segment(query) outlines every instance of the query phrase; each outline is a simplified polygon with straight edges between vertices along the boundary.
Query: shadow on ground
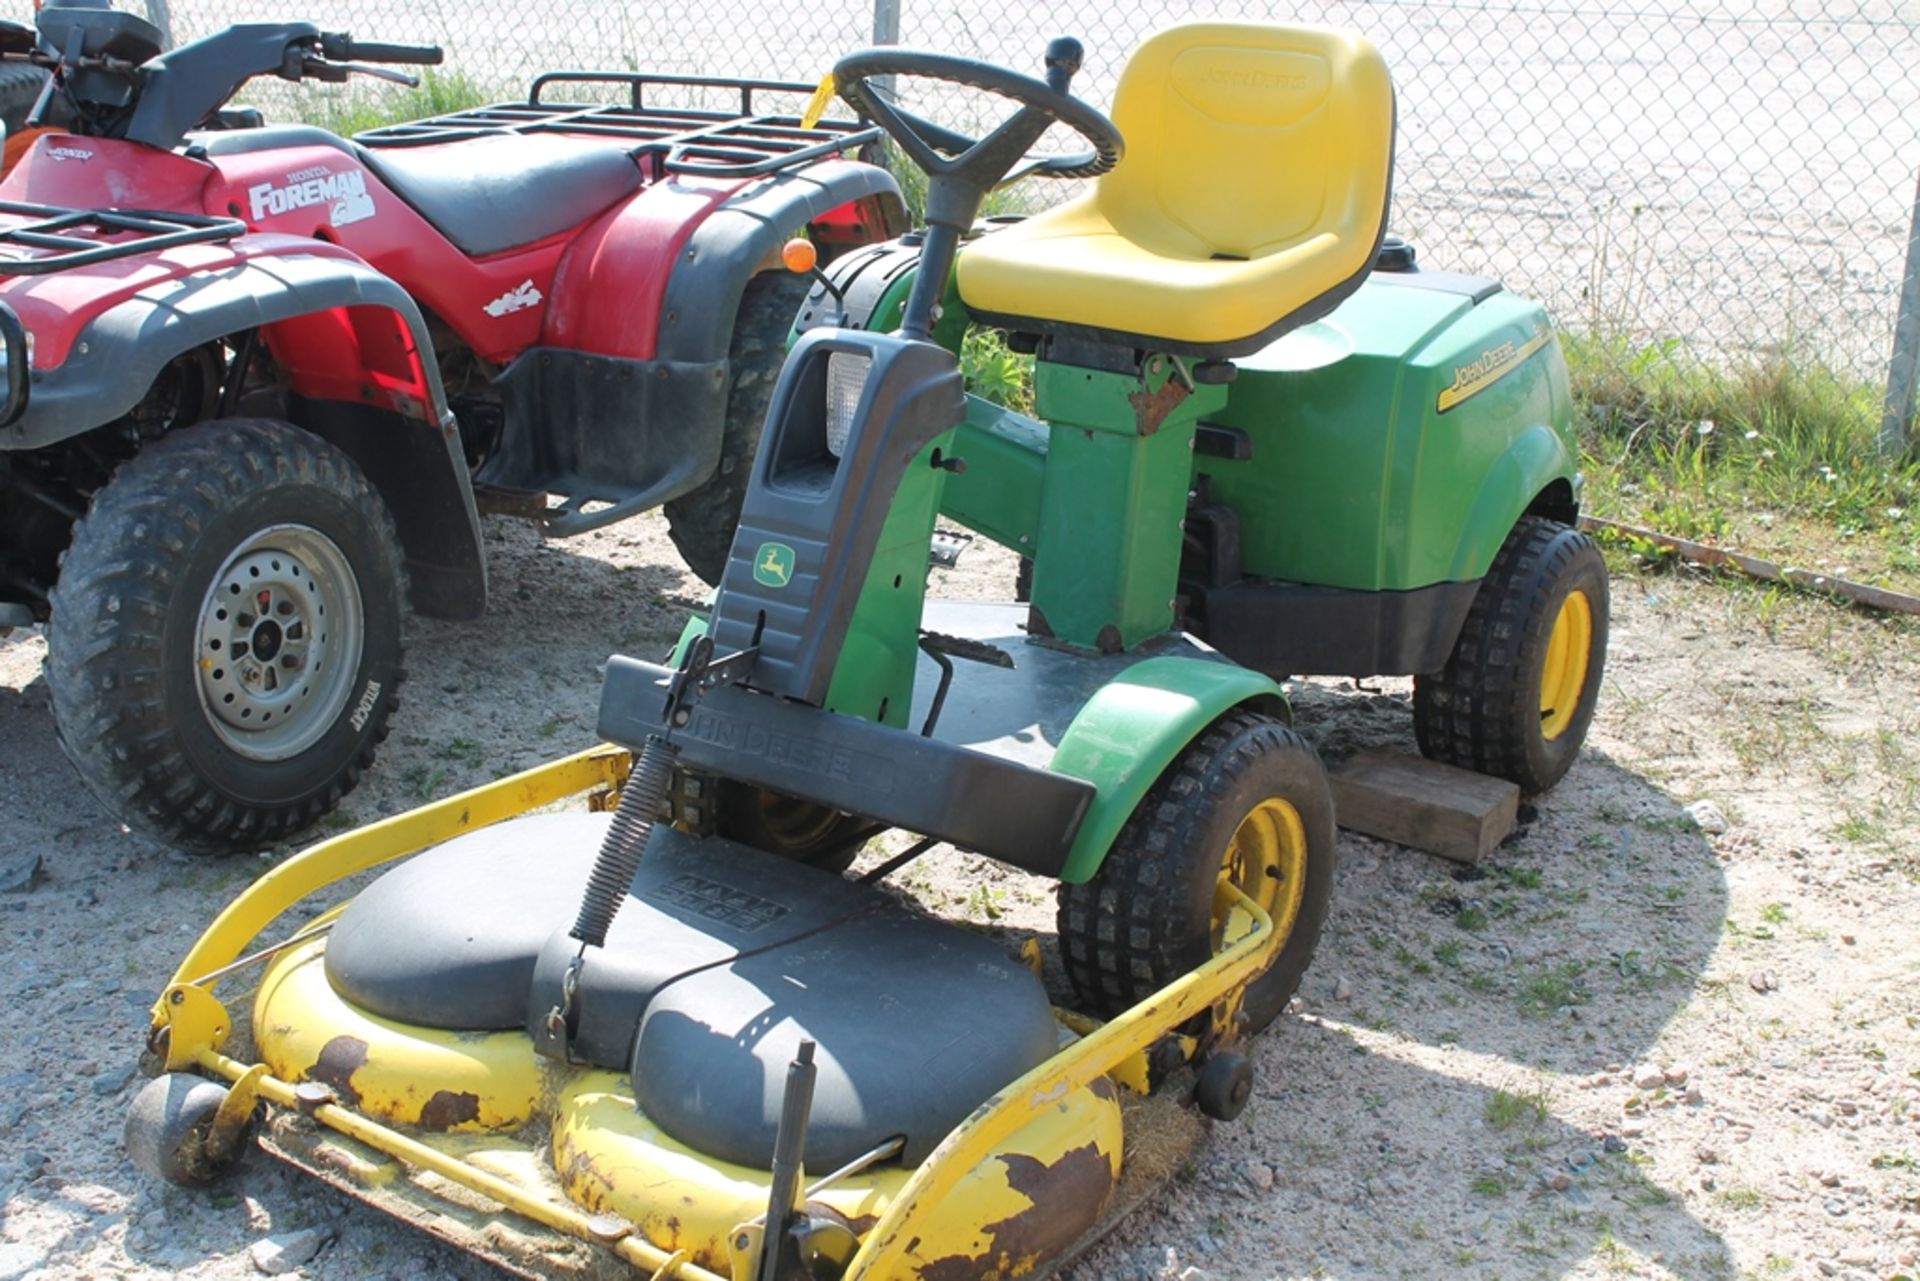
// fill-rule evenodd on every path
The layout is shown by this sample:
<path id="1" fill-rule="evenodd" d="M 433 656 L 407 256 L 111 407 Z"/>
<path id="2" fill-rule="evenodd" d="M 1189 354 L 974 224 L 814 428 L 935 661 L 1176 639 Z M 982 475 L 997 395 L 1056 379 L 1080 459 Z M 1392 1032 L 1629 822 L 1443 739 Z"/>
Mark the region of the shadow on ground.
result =
<path id="1" fill-rule="evenodd" d="M 1642 1171 L 1636 1112 L 1577 1124 L 1580 1078 L 1658 1061 L 1660 1035 L 1698 993 L 1719 939 L 1728 894 L 1719 859 L 1677 803 L 1655 785 L 1589 749 L 1561 785 L 1524 808 L 1522 829 L 1482 864 L 1466 867 L 1342 831 L 1336 904 L 1295 1013 L 1255 1040 L 1256 1098 L 1239 1122 L 1215 1127 L 1206 1153 L 1167 1190 L 1163 1214 L 1132 1220 L 1072 1275 L 1076 1281 L 1169 1275 L 1196 1264 L 1211 1278 L 1452 1275 L 1555 1278 L 1591 1262 L 1640 1275 L 1656 1260 L 1675 1275 L 1712 1281 L 1737 1276 L 1724 1241 Z M 1298 725 L 1331 763 L 1377 745 L 1414 751 L 1405 682 L 1373 692 L 1315 682 L 1294 688 Z M 1683 1085 L 1645 1093 L 1648 1110 L 1689 1106 Z M 1166 1274 L 1168 1241 L 1199 1245 Z"/>

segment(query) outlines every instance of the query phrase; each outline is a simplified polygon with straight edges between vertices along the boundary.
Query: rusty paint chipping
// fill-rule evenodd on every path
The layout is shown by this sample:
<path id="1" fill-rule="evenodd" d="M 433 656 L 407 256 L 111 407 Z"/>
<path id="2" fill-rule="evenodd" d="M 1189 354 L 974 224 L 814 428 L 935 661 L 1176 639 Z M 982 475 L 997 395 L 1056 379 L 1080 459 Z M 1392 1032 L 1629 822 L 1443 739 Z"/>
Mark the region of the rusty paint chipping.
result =
<path id="1" fill-rule="evenodd" d="M 316 1061 L 304 1074 L 306 1079 L 325 1083 L 333 1088 L 340 1099 L 350 1106 L 357 1106 L 361 1100 L 360 1092 L 353 1082 L 353 1076 L 367 1064 L 368 1044 L 360 1038 L 341 1035 L 333 1038 L 323 1047 Z"/>
<path id="2" fill-rule="evenodd" d="M 444 1132 L 477 1120 L 480 1110 L 480 1101 L 476 1094 L 469 1092 L 455 1092 L 443 1089 L 435 1093 L 420 1110 L 419 1124 L 424 1129 Z"/>
<path id="3" fill-rule="evenodd" d="M 1156 391 L 1143 389 L 1129 394 L 1127 398 L 1134 412 L 1138 435 L 1152 436 L 1189 394 L 1176 380 L 1171 378 Z"/>

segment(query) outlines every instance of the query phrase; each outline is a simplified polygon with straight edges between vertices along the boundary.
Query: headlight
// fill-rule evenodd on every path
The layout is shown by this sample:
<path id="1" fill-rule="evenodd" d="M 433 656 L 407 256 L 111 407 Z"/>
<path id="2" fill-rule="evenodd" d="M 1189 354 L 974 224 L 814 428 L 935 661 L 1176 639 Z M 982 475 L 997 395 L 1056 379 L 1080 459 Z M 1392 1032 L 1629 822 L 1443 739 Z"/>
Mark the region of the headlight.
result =
<path id="1" fill-rule="evenodd" d="M 842 457 L 871 367 L 871 357 L 863 354 L 834 352 L 828 358 L 826 392 L 826 432 L 828 449 L 837 458 Z"/>

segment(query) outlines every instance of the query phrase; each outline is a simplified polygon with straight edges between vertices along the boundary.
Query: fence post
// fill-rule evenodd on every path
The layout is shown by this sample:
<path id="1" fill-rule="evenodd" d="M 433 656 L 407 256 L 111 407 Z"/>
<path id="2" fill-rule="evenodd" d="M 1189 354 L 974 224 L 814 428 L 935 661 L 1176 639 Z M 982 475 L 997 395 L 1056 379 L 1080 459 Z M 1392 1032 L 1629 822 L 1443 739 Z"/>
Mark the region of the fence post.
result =
<path id="1" fill-rule="evenodd" d="M 874 0 L 873 23 L 873 44 L 877 46 L 898 45 L 900 38 L 901 0 Z M 896 82 L 894 76 L 875 77 L 874 85 L 877 91 L 889 101 L 895 100 Z"/>
<path id="2" fill-rule="evenodd" d="M 149 22 L 160 32 L 162 49 L 171 49 L 174 45 L 170 19 L 169 0 L 144 0 Z"/>
<path id="3" fill-rule="evenodd" d="M 1912 443 L 1909 433 L 1916 409 L 1916 375 L 1920 373 L 1920 182 L 1917 183 L 1892 353 L 1890 358 L 1885 406 L 1879 441 L 1882 454 L 1895 457 L 1904 455 Z"/>
<path id="4" fill-rule="evenodd" d="M 878 45 L 891 45 L 899 43 L 900 33 L 900 0 L 874 0 L 873 31 L 873 44 Z"/>

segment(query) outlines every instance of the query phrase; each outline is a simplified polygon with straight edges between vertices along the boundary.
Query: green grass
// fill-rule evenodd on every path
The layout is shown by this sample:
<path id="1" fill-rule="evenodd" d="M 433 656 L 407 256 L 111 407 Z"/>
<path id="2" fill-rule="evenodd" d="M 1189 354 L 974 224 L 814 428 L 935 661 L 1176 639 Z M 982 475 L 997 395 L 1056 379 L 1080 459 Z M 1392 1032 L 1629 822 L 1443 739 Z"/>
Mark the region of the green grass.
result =
<path id="1" fill-rule="evenodd" d="M 1470 1190 L 1477 1195 L 1489 1197 L 1500 1197 L 1507 1191 L 1507 1184 L 1496 1174 L 1483 1174 L 1475 1177 L 1470 1184 Z"/>
<path id="2" fill-rule="evenodd" d="M 1876 452 L 1881 410 L 1880 388 L 1834 375 L 1811 353 L 1790 350 L 1720 370 L 1690 359 L 1675 340 L 1645 345 L 1566 332 L 1563 337 L 1578 406 L 1590 511 L 1683 538 L 1729 546 L 1782 563 L 1910 591 L 1920 590 L 1920 449 L 1896 462 Z M 1649 562 L 1665 558 L 1660 550 L 1630 544 L 1628 550 Z"/>
<path id="3" fill-rule="evenodd" d="M 1585 963 L 1570 961 L 1543 970 L 1523 983 L 1517 997 L 1520 1013 L 1530 1017 L 1545 1017 L 1562 1008 L 1586 1003 L 1589 994 L 1581 980 L 1586 968 Z"/>
<path id="4" fill-rule="evenodd" d="M 299 113 L 303 121 L 346 137 L 388 124 L 458 111 L 521 96 L 518 91 L 507 92 L 486 86 L 464 73 L 428 69 L 416 89 L 383 86 L 370 89 L 358 81 L 353 88 L 329 86 L 305 94 Z"/>
<path id="5" fill-rule="evenodd" d="M 1484 1114 L 1486 1124 L 1493 1129 L 1503 1131 L 1521 1127 L 1529 1127 L 1545 1120 L 1549 1113 L 1546 1095 L 1541 1091 L 1515 1093 L 1497 1088 L 1487 1099 Z"/>

